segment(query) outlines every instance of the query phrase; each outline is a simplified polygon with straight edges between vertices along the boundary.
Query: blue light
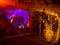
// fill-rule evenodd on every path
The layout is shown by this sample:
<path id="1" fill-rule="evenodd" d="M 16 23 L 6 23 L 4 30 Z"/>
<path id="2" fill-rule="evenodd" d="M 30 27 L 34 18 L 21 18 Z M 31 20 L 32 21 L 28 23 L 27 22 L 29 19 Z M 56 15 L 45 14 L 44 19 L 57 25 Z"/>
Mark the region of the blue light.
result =
<path id="1" fill-rule="evenodd" d="M 24 23 L 25 25 L 28 20 L 28 17 L 29 13 L 23 10 L 16 10 L 15 15 L 18 16 L 24 16 Z"/>
<path id="2" fill-rule="evenodd" d="M 5 12 L 8 12 L 9 14 L 7 16 L 8 21 L 11 17 L 18 16 L 20 17 L 20 16 L 23 16 L 24 17 L 24 25 L 26 25 L 29 17 L 29 13 L 27 11 L 21 10 L 20 9 L 12 10 L 11 9 Z M 23 24 L 20 22 L 20 24 Z M 14 24 L 15 26 L 16 24 Z M 12 13 L 12 12 L 14 12 Z M 16 23 L 17 23 L 17 22 Z M 18 24 L 17 25 L 18 25 Z"/>

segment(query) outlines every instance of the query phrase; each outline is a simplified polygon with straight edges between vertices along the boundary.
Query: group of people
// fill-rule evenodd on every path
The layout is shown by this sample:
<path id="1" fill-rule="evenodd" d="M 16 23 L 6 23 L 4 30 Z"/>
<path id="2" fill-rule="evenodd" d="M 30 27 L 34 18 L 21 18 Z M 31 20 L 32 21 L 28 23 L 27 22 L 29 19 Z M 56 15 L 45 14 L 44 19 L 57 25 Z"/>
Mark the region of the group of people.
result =
<path id="1" fill-rule="evenodd" d="M 22 32 L 26 31 L 24 32 L 29 33 L 30 29 L 30 28 L 31 27 L 27 26 L 21 25 L 23 26 L 19 25 L 17 30 L 19 34 L 20 33 L 24 33 Z"/>

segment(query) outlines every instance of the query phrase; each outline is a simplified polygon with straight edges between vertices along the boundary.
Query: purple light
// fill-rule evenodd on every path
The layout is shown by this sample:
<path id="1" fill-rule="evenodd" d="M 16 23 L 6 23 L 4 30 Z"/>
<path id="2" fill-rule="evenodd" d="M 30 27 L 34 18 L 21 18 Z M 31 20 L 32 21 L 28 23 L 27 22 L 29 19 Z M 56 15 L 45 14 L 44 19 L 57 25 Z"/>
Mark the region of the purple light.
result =
<path id="1" fill-rule="evenodd" d="M 11 9 L 4 11 L 8 13 L 7 17 L 9 21 L 10 19 L 10 18 L 15 16 L 18 17 L 16 16 L 20 17 L 22 17 L 20 16 L 24 17 L 24 25 L 26 25 L 29 17 L 29 13 L 26 11 L 18 9 L 13 10 Z M 16 23 L 17 23 L 17 22 L 16 21 Z M 20 21 L 20 23 L 21 23 L 21 22 Z M 15 23 L 15 25 L 16 25 L 16 24 Z"/>
<path id="2" fill-rule="evenodd" d="M 0 15 L 2 15 L 3 11 L 1 9 L 0 11 Z"/>

